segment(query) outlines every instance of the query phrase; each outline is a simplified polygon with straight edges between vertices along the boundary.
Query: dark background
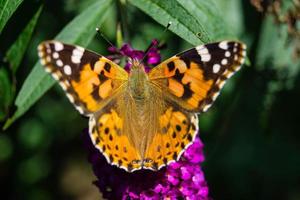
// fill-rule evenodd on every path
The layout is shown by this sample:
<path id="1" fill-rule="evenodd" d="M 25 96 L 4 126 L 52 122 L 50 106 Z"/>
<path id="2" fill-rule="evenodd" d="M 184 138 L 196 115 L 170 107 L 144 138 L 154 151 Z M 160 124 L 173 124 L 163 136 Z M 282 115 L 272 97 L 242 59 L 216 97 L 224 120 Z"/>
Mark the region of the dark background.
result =
<path id="1" fill-rule="evenodd" d="M 212 108 L 207 113 L 200 115 L 200 136 L 205 145 L 206 160 L 203 167 L 210 190 L 210 196 L 214 199 L 277 199 L 296 200 L 300 199 L 300 133 L 299 129 L 300 119 L 300 78 L 299 74 L 300 60 L 300 10 L 296 3 L 285 3 L 291 1 L 270 1 L 214 0 L 220 9 L 225 20 L 239 39 L 247 44 L 248 48 L 249 63 L 227 83 L 222 93 Z M 90 165 L 87 161 L 87 154 L 82 141 L 83 129 L 88 126 L 88 121 L 79 115 L 65 97 L 62 90 L 56 85 L 49 91 L 24 115 L 7 130 L 0 134 L 0 187 L 1 199 L 37 199 L 41 200 L 56 199 L 101 199 L 96 187 L 91 184 L 95 178 Z M 42 3 L 44 7 L 28 49 L 15 78 L 16 90 L 19 90 L 37 59 L 36 47 L 39 42 L 52 38 L 71 20 L 93 1 L 65 0 L 55 1 L 25 1 L 18 9 L 0 35 L 0 50 L 2 56 Z M 125 42 L 130 42 L 134 48 L 144 50 L 153 38 L 159 37 L 164 28 L 142 12 L 129 4 L 124 11 L 127 16 L 126 30 L 129 34 Z M 171 32 L 167 32 L 163 40 L 167 46 L 161 52 L 164 59 L 192 46 Z M 116 25 L 120 18 L 120 10 L 116 7 L 110 13 L 101 29 L 114 44 L 115 42 Z M 88 48 L 106 55 L 108 45 L 102 40 L 95 37 Z M 14 107 L 10 105 L 10 112 L 13 113 Z"/>

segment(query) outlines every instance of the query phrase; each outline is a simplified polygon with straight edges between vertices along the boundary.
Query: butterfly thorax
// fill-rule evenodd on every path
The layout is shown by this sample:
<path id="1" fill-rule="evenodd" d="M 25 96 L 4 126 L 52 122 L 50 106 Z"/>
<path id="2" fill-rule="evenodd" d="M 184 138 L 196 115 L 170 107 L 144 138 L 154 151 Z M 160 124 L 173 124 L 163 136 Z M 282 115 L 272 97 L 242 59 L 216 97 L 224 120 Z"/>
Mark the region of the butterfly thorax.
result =
<path id="1" fill-rule="evenodd" d="M 144 100 L 148 98 L 149 98 L 149 83 L 148 76 L 145 71 L 144 68 L 144 66 L 140 65 L 133 65 L 131 69 L 128 82 L 130 94 L 134 99 L 138 101 L 140 100 Z"/>

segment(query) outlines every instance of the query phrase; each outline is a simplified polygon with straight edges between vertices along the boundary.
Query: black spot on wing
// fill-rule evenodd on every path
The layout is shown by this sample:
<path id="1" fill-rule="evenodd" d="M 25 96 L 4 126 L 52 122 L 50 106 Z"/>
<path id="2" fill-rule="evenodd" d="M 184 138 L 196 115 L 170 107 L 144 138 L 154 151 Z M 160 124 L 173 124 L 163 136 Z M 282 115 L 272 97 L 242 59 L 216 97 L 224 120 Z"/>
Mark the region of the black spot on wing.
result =
<path id="1" fill-rule="evenodd" d="M 183 99 L 188 99 L 192 97 L 193 93 L 190 88 L 190 82 L 187 84 L 183 85 L 184 87 L 184 92 L 182 96 Z"/>
<path id="2" fill-rule="evenodd" d="M 177 80 L 180 84 L 182 81 L 182 79 L 184 75 L 184 73 L 180 73 L 180 72 L 177 68 L 175 71 L 175 76 L 174 74 L 173 79 Z"/>
<path id="3" fill-rule="evenodd" d="M 102 70 L 98 76 L 101 84 L 105 82 L 107 79 L 108 81 L 108 76 L 107 78 L 104 74 L 104 70 L 103 72 Z"/>
<path id="4" fill-rule="evenodd" d="M 99 95 L 99 86 L 98 86 L 94 84 L 93 85 L 93 92 L 91 94 L 94 100 L 95 98 L 96 101 L 101 99 L 101 97 Z"/>
<path id="5" fill-rule="evenodd" d="M 167 64 L 167 65 L 169 72 L 173 71 L 175 69 L 175 65 L 173 61 L 172 61 Z"/>
<path id="6" fill-rule="evenodd" d="M 111 66 L 109 63 L 105 63 L 104 68 L 107 72 L 110 72 Z"/>

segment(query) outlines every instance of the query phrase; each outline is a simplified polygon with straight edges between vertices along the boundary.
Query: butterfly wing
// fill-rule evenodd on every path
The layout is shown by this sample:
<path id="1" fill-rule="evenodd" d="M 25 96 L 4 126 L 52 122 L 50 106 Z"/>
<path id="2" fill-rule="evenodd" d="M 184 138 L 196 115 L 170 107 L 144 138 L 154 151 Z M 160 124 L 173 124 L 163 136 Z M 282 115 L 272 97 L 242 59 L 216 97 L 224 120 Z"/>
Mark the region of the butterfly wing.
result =
<path id="1" fill-rule="evenodd" d="M 55 41 L 47 41 L 42 43 L 38 47 L 38 51 L 41 63 L 45 66 L 46 70 L 57 80 L 66 93 L 71 102 L 80 113 L 88 116 L 100 109 L 104 106 L 116 95 L 123 84 L 128 78 L 128 73 L 123 69 L 108 59 L 102 56 L 78 46 L 70 45 Z"/>
<path id="2" fill-rule="evenodd" d="M 122 112 L 122 108 L 121 111 L 117 104 L 117 100 L 113 100 L 107 105 L 99 111 L 90 117 L 89 126 L 89 131 L 91 139 L 96 148 L 100 150 L 105 157 L 108 163 L 112 164 L 131 172 L 142 168 L 142 160 L 141 156 L 139 152 L 132 142 L 132 141 L 128 134 L 126 134 L 124 130 L 127 126 L 133 123 L 131 120 L 130 124 L 124 118 Z"/>
<path id="3" fill-rule="evenodd" d="M 226 80 L 239 70 L 245 59 L 246 51 L 245 52 L 246 46 L 242 43 L 231 41 L 223 41 L 221 42 L 208 44 L 199 46 L 178 54 L 163 62 L 159 65 L 151 70 L 149 74 L 149 78 L 154 85 L 161 88 L 166 91 L 165 93 L 171 101 L 190 111 L 197 112 L 205 112 L 212 104 L 218 95 Z"/>
<path id="4" fill-rule="evenodd" d="M 143 168 L 154 170 L 158 170 L 163 167 L 174 161 L 178 161 L 184 151 L 194 140 L 197 134 L 198 130 L 198 118 L 196 114 L 185 111 L 181 108 L 177 106 L 170 103 L 166 103 L 164 111 L 159 118 L 159 130 L 154 136 L 151 142 L 146 151 L 143 162 Z"/>

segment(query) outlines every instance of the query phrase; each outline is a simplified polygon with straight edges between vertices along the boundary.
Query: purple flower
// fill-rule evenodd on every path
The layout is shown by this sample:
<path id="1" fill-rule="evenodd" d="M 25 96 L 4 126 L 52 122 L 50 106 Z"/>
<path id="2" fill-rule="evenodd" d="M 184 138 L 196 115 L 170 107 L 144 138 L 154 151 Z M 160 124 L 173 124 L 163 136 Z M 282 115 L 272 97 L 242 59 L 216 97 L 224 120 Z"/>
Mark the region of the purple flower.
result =
<path id="1" fill-rule="evenodd" d="M 136 50 L 131 47 L 130 44 L 125 43 L 120 49 L 113 47 L 112 46 L 108 48 L 108 51 L 112 53 L 112 54 L 108 56 L 108 58 L 117 63 L 119 63 L 122 57 L 134 59 L 141 61 L 143 60 L 143 64 L 146 72 L 149 72 L 152 67 L 160 63 L 161 59 L 161 57 L 159 51 L 160 47 L 158 47 L 159 42 L 158 41 L 154 39 L 151 43 L 146 51 Z M 126 65 L 125 63 L 124 69 L 129 72 L 130 70 L 131 64 L 127 59 Z"/>

